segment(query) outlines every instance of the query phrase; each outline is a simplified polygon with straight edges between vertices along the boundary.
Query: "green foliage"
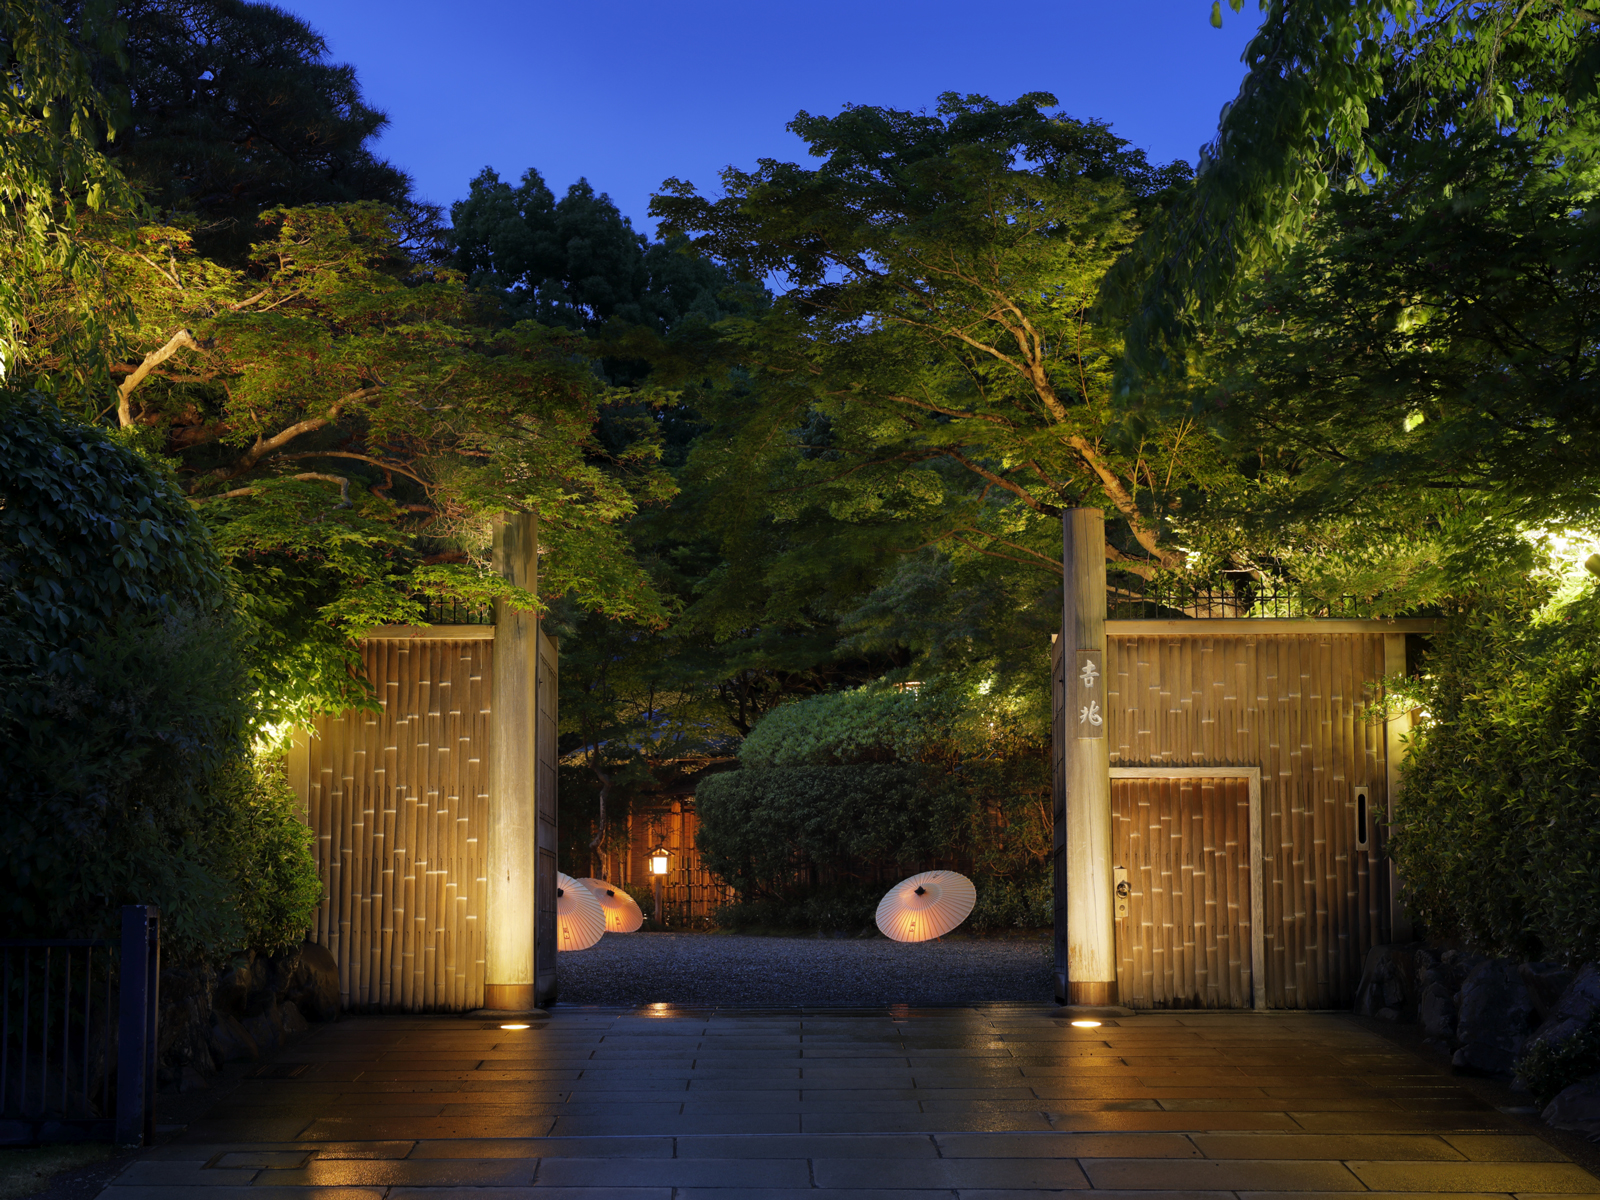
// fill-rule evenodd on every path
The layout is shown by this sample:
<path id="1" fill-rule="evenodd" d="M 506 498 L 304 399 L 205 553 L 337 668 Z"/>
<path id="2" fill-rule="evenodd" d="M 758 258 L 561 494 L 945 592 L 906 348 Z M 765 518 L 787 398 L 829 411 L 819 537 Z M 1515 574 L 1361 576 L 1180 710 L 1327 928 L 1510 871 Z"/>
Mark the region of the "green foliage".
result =
<path id="1" fill-rule="evenodd" d="M 1484 536 L 1498 525 L 1501 541 L 1529 523 L 1571 523 L 1600 519 L 1597 494 L 1594 333 L 1600 289 L 1600 224 L 1583 215 L 1592 204 L 1593 183 L 1540 162 L 1527 141 L 1491 130 L 1471 130 L 1440 137 L 1413 151 L 1367 193 L 1331 197 L 1305 237 L 1272 274 L 1245 284 L 1239 318 L 1202 340 L 1214 357 L 1210 379 L 1195 392 L 1194 413 L 1217 436 L 1260 464 L 1242 507 L 1292 525 L 1351 521 L 1371 544 L 1432 543 L 1429 567 L 1446 587 L 1477 564 L 1450 561 L 1486 551 Z M 1228 508 L 1230 497 L 1215 497 L 1211 511 Z"/>
<path id="2" fill-rule="evenodd" d="M 1203 152 L 1195 186 L 1167 220 L 1153 225 L 1115 283 L 1134 318 L 1129 338 L 1133 361 L 1146 371 L 1184 370 L 1188 335 L 1206 322 L 1227 318 L 1238 288 L 1277 264 L 1335 192 L 1363 193 L 1433 134 L 1489 126 L 1538 146 L 1542 159 L 1577 178 L 1592 170 L 1600 36 L 1589 1 L 1536 6 L 1513 0 L 1464 5 L 1404 0 L 1262 0 L 1263 24 L 1243 55 L 1248 71 L 1236 98 L 1223 109 L 1216 138 Z"/>
<path id="3" fill-rule="evenodd" d="M 724 270 L 709 258 L 688 253 L 684 240 L 651 244 L 604 194 L 597 195 L 585 179 L 573 184 L 558 202 L 537 170 L 528 169 L 514 188 L 487 168 L 471 181 L 469 196 L 451 207 L 456 262 L 476 287 L 500 294 L 514 317 L 572 329 L 597 328 L 611 320 L 662 334 L 693 312 L 712 322 L 723 315 L 718 295 L 731 283 Z"/>
<path id="4" fill-rule="evenodd" d="M 873 929 L 874 917 L 884 889 L 880 882 L 845 881 L 821 885 L 804 890 L 739 901 L 719 907 L 711 914 L 714 927 L 744 932 L 812 930 L 830 932 L 865 933 Z"/>
<path id="5" fill-rule="evenodd" d="M 1519 595 L 1480 598 L 1459 611 L 1435 641 L 1416 699 L 1428 714 L 1410 742 L 1391 850 L 1408 887 L 1407 903 L 1432 930 L 1462 933 L 1488 951 L 1530 958 L 1558 956 L 1581 962 L 1600 956 L 1600 599 L 1591 585 L 1572 601 L 1543 609 L 1550 587 L 1531 585 Z"/>
<path id="6" fill-rule="evenodd" d="M 185 610 L 203 615 L 215 614 L 224 604 L 224 572 L 193 509 L 140 458 L 103 433 L 66 421 L 45 399 L 4 391 L 0 400 L 0 596 L 0 652 L 8 678 L 25 669 L 53 671 L 83 665 L 84 642 L 121 617 L 157 621 Z"/>
<path id="7" fill-rule="evenodd" d="M 242 945 L 270 953 L 298 945 L 308 933 L 323 891 L 313 854 L 314 833 L 305 824 L 300 804 L 277 762 L 237 759 L 212 783 L 211 796 L 232 862 L 226 863 L 243 932 Z"/>
<path id="8" fill-rule="evenodd" d="M 1006 697 L 939 684 L 894 688 L 880 684 L 824 694 L 777 707 L 752 730 L 739 749 L 742 765 L 758 769 L 874 762 L 936 762 L 949 767 L 1039 752 L 1048 739 L 1048 723 L 1019 720 L 1026 712 Z"/>
<path id="9" fill-rule="evenodd" d="M 1552 1045 L 1541 1039 L 1533 1041 L 1516 1066 L 1517 1077 L 1541 1106 L 1549 1104 L 1558 1094 L 1573 1084 L 1600 1073 L 1600 1022 L 1591 1022 L 1558 1044 Z"/>
<path id="10" fill-rule="evenodd" d="M 876 686 L 825 694 L 780 706 L 761 720 L 740 748 L 742 769 L 704 779 L 695 792 L 702 862 L 739 892 L 740 902 L 718 918 L 736 927 L 859 928 L 870 923 L 885 886 L 908 873 L 949 866 L 972 874 L 980 896 L 971 927 L 982 931 L 1050 923 L 1048 878 L 1051 835 L 1046 764 L 1040 737 L 1030 737 L 996 697 L 923 687 L 918 693 Z"/>
<path id="11" fill-rule="evenodd" d="M 955 697 L 945 693 L 868 687 L 818 696 L 779 707 L 762 720 L 740 746 L 740 760 L 746 768 L 756 769 L 922 760 L 933 744 L 947 738 L 960 710 Z"/>
<path id="12" fill-rule="evenodd" d="M 138 197 L 100 151 L 101 143 L 118 121 L 114 105 L 98 92 L 90 75 L 93 55 L 115 55 L 122 31 L 111 4 L 98 0 L 68 9 L 49 0 L 4 0 L 0 5 L 0 218 L 0 327 L 0 363 L 9 377 L 27 329 L 29 310 L 35 299 L 31 285 L 39 272 L 49 272 L 69 282 L 61 301 L 82 343 L 96 340 L 102 299 L 93 255 L 85 254 L 78 237 L 78 211 L 138 206 Z"/>
<path id="13" fill-rule="evenodd" d="M 671 492 L 650 436 L 614 449 L 597 444 L 594 431 L 604 396 L 576 336 L 526 323 L 511 328 L 485 323 L 481 304 L 457 277 L 409 260 L 393 213 L 372 204 L 276 211 L 266 215 L 272 237 L 254 248 L 248 268 L 238 271 L 202 257 L 185 228 L 141 228 L 133 252 L 103 244 L 108 279 L 133 302 L 137 323 L 124 323 L 93 377 L 70 389 L 56 376 L 58 391 L 87 419 L 97 419 L 113 402 L 122 435 L 165 462 L 203 512 L 219 550 L 236 569 L 270 718 L 280 721 L 347 707 L 360 694 L 350 683 L 348 639 L 375 625 L 419 620 L 426 594 L 477 600 L 507 591 L 486 565 L 491 514 L 507 510 L 539 510 L 543 590 L 647 623 L 661 620 L 660 604 L 614 525 Z M 48 311 L 27 367 L 43 379 L 58 365 Z"/>
<path id="14" fill-rule="evenodd" d="M 1176 563 L 1163 523 L 1168 499 L 1155 495 L 1157 479 L 1170 481 L 1178 459 L 1206 455 L 1203 441 L 1182 442 L 1178 429 L 1123 447 L 1112 428 L 1111 379 L 1121 352 L 1119 333 L 1093 310 L 1103 276 L 1137 233 L 1141 216 L 1188 173 L 1181 163 L 1156 170 L 1103 125 L 1046 113 L 1054 97 L 1032 92 L 1007 105 L 979 96 L 943 95 L 934 114 L 855 106 L 832 118 L 801 113 L 790 126 L 823 162 L 813 167 L 764 159 L 754 172 L 724 171 L 724 198 L 707 200 L 676 180 L 651 202 L 666 231 L 685 234 L 751 279 L 778 273 L 789 286 L 765 315 L 726 326 L 746 370 L 745 387 L 729 390 L 707 414 L 714 428 L 691 456 L 691 471 L 724 489 L 709 517 L 734 538 L 760 536 L 750 526 L 770 520 L 793 527 L 781 592 L 829 597 L 882 575 L 885 555 L 933 545 L 958 556 L 981 554 L 1057 571 L 1060 508 L 1102 502 L 1120 519 L 1113 548 Z"/>
<path id="15" fill-rule="evenodd" d="M 1038 866 L 1018 878 L 986 877 L 978 889 L 977 902 L 965 926 L 976 932 L 983 933 L 1019 929 L 1033 930 L 1051 927 L 1055 922 L 1053 873 L 1049 867 Z"/>
<path id="16" fill-rule="evenodd" d="M 696 807 L 700 823 L 697 843 L 704 865 L 746 898 L 778 895 L 790 888 L 796 869 L 893 881 L 892 872 L 950 855 L 960 831 L 970 818 L 970 799 L 929 770 L 913 764 L 877 763 L 826 767 L 750 768 L 707 777 L 696 790 Z"/>
<path id="17" fill-rule="evenodd" d="M 437 209 L 413 201 L 407 174 L 375 155 L 371 146 L 388 124 L 388 118 L 363 98 L 352 66 L 327 62 L 327 42 L 301 18 L 274 5 L 243 0 L 127 0 L 119 7 L 127 29 L 120 59 L 100 63 L 107 86 L 127 95 L 131 102 L 108 156 L 159 211 L 201 218 L 197 231 L 206 253 L 236 264 L 247 254 L 260 212 L 279 206 L 377 201 L 402 212 L 410 239 L 436 237 Z"/>
<path id="18" fill-rule="evenodd" d="M 0 914 L 19 935 L 114 935 L 117 905 L 154 902 L 162 908 L 169 950 L 179 958 L 229 951 L 252 942 L 278 946 L 299 937 L 320 891 L 307 849 L 307 835 L 279 778 L 252 764 L 247 739 L 255 712 L 221 565 L 190 505 L 135 452 L 103 432 L 73 423 L 36 397 L 0 395 L 0 734 L 8 751 L 0 761 Z"/>
<path id="19" fill-rule="evenodd" d="M 214 619 L 180 611 L 165 617 L 112 621 L 104 632 L 84 638 L 75 664 L 47 673 L 7 671 L 0 679 L 0 713 L 8 752 L 0 767 L 0 781 L 7 798 L 0 838 L 4 883 L 0 899 L 8 926 L 23 936 L 110 935 L 114 930 L 116 905 L 158 903 L 163 913 L 167 940 L 178 957 L 235 948 L 244 937 L 227 871 L 229 823 L 214 808 L 210 784 L 243 750 L 239 742 L 247 682 L 229 646 L 230 630 Z"/>

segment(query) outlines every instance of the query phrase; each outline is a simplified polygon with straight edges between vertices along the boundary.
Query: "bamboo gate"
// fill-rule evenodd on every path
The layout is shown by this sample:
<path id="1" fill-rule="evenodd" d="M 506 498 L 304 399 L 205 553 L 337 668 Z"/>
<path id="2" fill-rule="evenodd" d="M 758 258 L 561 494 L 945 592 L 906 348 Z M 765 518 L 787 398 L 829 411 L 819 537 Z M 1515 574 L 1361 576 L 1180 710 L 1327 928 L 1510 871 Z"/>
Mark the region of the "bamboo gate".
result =
<path id="1" fill-rule="evenodd" d="M 382 627 L 361 641 L 361 657 L 380 711 L 353 709 L 295 732 L 289 774 L 304 807 L 325 894 L 311 936 L 331 951 L 339 964 L 342 1004 L 350 1009 L 392 1011 L 526 1010 L 555 997 L 558 647 L 531 616 L 501 610 L 492 624 Z M 534 590 L 536 526 L 529 517 L 496 527 L 496 564 L 520 585 Z"/>
<path id="2" fill-rule="evenodd" d="M 1064 635 L 1053 638 L 1053 760 L 1055 821 L 1057 994 L 1064 1003 L 1152 1008 L 1333 1008 L 1351 1004 L 1370 947 L 1410 936 L 1383 841 L 1409 717 L 1373 721 L 1366 714 L 1386 677 L 1405 673 L 1407 635 L 1430 631 L 1433 622 L 1258 618 L 1105 619 L 1103 525 L 1096 509 L 1068 512 Z"/>

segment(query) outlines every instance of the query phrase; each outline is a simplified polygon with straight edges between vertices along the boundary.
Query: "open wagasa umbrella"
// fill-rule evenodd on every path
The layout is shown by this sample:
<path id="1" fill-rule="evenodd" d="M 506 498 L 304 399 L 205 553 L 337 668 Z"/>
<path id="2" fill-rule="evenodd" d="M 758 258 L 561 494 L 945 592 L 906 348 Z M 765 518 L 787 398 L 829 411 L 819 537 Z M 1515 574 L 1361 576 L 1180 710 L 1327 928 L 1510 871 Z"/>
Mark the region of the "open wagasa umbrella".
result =
<path id="1" fill-rule="evenodd" d="M 876 915 L 877 927 L 888 937 L 899 942 L 918 942 L 941 936 L 958 926 L 972 911 L 976 898 L 975 888 L 970 880 L 956 872 L 937 870 L 914 875 L 891 888 L 880 903 Z"/>
<path id="2" fill-rule="evenodd" d="M 629 933 L 639 929 L 643 920 L 642 910 L 630 895 L 606 881 L 592 878 L 585 878 L 579 881 L 596 897 L 604 910 L 606 932 Z"/>
<path id="3" fill-rule="evenodd" d="M 557 904 L 557 947 L 559 951 L 572 951 L 588 949 L 598 942 L 606 931 L 605 912 L 600 902 L 584 884 L 563 873 L 558 873 Z"/>

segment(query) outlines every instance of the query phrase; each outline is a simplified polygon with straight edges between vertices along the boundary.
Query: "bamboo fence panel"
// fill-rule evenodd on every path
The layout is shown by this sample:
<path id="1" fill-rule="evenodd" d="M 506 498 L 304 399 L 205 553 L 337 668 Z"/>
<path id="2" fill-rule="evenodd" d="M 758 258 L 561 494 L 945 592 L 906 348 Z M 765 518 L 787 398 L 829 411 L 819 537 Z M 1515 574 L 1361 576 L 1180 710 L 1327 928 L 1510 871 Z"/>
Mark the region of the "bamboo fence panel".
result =
<path id="1" fill-rule="evenodd" d="M 316 854 L 325 890 L 313 934 L 338 960 L 344 1005 L 357 1010 L 463 1011 L 482 1006 L 485 956 L 479 921 L 486 901 L 487 767 L 492 642 L 486 640 L 370 639 L 362 645 L 364 665 L 383 712 L 353 711 L 316 720 L 312 736 L 308 821 L 316 836 Z"/>
<path id="2" fill-rule="evenodd" d="M 1113 766 L 1260 766 L 1262 774 L 1263 898 L 1267 1004 L 1275 1008 L 1343 1007 L 1352 1002 L 1367 949 L 1384 940 L 1387 898 L 1374 836 L 1365 847 L 1357 845 L 1355 787 L 1368 787 L 1373 811 L 1382 812 L 1387 797 L 1384 726 L 1364 720 L 1361 710 L 1384 671 L 1384 634 L 1245 632 L 1229 636 L 1111 635 L 1105 665 Z M 1199 894 L 1173 891 L 1174 905 L 1198 904 L 1193 920 L 1204 921 L 1202 907 L 1249 883 L 1245 880 L 1202 877 Z M 1162 969 L 1185 981 L 1189 941 L 1161 947 Z M 1196 820 L 1195 844 L 1230 836 L 1225 828 L 1207 833 L 1203 810 L 1181 819 L 1176 808 L 1169 820 Z M 1238 948 L 1248 978 L 1248 943 Z M 1248 842 L 1248 827 L 1234 831 Z"/>

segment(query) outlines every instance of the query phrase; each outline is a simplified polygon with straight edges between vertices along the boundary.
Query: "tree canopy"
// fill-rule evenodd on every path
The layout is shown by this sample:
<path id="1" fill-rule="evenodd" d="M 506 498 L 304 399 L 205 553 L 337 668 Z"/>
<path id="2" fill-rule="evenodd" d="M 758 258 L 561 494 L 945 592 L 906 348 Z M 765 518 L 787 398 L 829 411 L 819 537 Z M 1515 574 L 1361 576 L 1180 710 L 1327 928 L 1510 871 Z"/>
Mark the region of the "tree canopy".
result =
<path id="1" fill-rule="evenodd" d="M 189 215 L 202 251 L 234 263 L 248 253 L 260 212 L 284 206 L 377 201 L 401 214 L 408 237 L 426 242 L 437 237 L 438 210 L 413 199 L 410 178 L 371 148 L 389 121 L 362 96 L 353 66 L 329 62 L 326 42 L 306 21 L 274 5 L 243 0 L 124 0 L 118 11 L 127 31 L 120 56 L 100 62 L 104 86 L 127 95 L 126 117 L 108 150 L 110 159 L 167 220 Z"/>

